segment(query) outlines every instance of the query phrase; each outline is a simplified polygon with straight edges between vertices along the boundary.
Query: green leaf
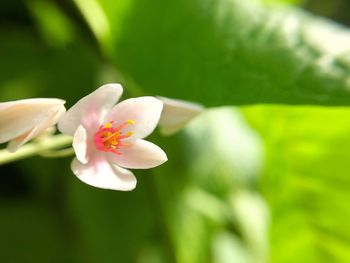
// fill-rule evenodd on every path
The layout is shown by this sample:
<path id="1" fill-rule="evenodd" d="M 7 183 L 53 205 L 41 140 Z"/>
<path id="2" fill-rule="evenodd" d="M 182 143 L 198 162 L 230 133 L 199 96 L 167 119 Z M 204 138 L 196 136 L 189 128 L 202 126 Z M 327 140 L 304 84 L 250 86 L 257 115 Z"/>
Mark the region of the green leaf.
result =
<path id="1" fill-rule="evenodd" d="M 272 214 L 271 236 L 270 241 L 272 263 L 283 262 L 287 263 L 298 262 L 302 263 L 317 262 L 333 262 L 337 263 L 350 262 L 350 223 L 345 219 L 350 217 L 350 209 L 348 205 L 350 181 L 349 172 L 350 166 L 349 139 L 350 124 L 348 120 L 349 109 L 340 108 L 332 109 L 313 107 L 250 107 L 245 110 L 250 121 L 261 133 L 266 141 L 267 157 L 266 169 L 261 181 L 261 187 L 270 206 Z"/>
<path id="2" fill-rule="evenodd" d="M 244 260 L 252 257 L 247 253 L 254 253 L 253 257 L 259 254 L 259 259 L 263 258 L 261 246 L 262 235 L 266 239 L 265 232 L 260 231 L 259 223 L 266 221 L 263 215 L 256 212 L 258 205 L 253 198 L 246 198 L 241 194 L 235 195 L 237 189 L 247 188 L 256 184 L 257 178 L 261 171 L 262 146 L 260 138 L 256 133 L 247 126 L 242 116 L 238 111 L 230 107 L 226 108 L 208 110 L 202 113 L 185 128 L 184 132 L 172 137 L 162 138 L 164 146 L 160 144 L 167 153 L 169 161 L 160 167 L 154 170 L 159 202 L 162 206 L 164 222 L 168 231 L 177 261 L 183 263 L 221 262 L 223 258 L 227 258 L 227 263 L 236 254 L 236 259 Z M 250 216 L 253 221 L 257 214 L 260 219 L 250 228 L 243 222 L 248 222 L 245 217 Z M 221 232 L 230 233 L 229 237 L 223 240 L 220 236 Z M 229 246 L 235 244 L 234 252 L 230 253 L 227 251 Z M 258 228 L 259 233 L 255 233 Z M 249 262 L 257 262 L 253 260 Z"/>
<path id="3" fill-rule="evenodd" d="M 299 5 L 304 1 L 300 0 L 262 0 L 262 2 L 268 5 L 285 4 L 290 4 Z"/>
<path id="4" fill-rule="evenodd" d="M 227 231 L 221 231 L 223 232 L 218 232 L 213 241 L 213 262 L 222 263 L 233 263 L 231 262 L 240 263 L 248 263 L 252 262 L 249 257 L 249 254 L 246 248 L 242 245 L 240 240 L 231 233 Z"/>
<path id="5" fill-rule="evenodd" d="M 58 47 L 67 45 L 69 43 L 74 41 L 74 27 L 72 23 L 55 4 L 54 2 L 42 0 L 30 0 L 27 4 L 33 15 L 33 17 L 41 34 L 45 38 L 46 42 L 53 46 L 57 46 Z"/>
<path id="6" fill-rule="evenodd" d="M 104 9 L 112 41 L 111 45 L 106 45 L 104 39 L 100 39 L 105 51 L 124 74 L 129 83 L 135 83 L 147 93 L 198 101 L 208 106 L 233 104 L 270 103 L 343 105 L 350 105 L 350 81 L 348 76 L 350 72 L 350 35 L 347 29 L 331 22 L 291 7 L 279 8 L 265 8 L 254 1 L 232 0 L 182 0 L 167 2 L 159 0 L 128 0 L 114 1 L 89 0 Z M 95 18 L 89 12 L 82 10 L 88 21 L 92 22 Z"/>

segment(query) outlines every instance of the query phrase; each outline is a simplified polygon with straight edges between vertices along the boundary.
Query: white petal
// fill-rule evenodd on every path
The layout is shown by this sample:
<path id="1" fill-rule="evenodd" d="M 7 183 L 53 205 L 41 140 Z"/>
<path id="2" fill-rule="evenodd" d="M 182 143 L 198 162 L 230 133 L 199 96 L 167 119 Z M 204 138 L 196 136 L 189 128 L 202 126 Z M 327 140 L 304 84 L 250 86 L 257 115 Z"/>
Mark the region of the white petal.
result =
<path id="1" fill-rule="evenodd" d="M 46 120 L 44 119 L 40 122 L 33 128 L 27 132 L 18 137 L 11 140 L 7 146 L 7 150 L 11 152 L 13 152 L 17 151 L 19 147 L 20 147 L 27 142 L 32 139 L 39 136 L 50 128 L 52 128 L 57 122 L 61 116 L 66 110 L 64 106 L 60 105 L 56 113 L 53 113 L 53 115 L 48 117 Z"/>
<path id="2" fill-rule="evenodd" d="M 159 120 L 161 112 L 163 107 L 163 103 L 159 100 L 153 97 L 139 97 L 125 100 L 117 104 L 106 117 L 105 122 L 110 121 L 114 121 L 117 125 L 127 121 L 128 120 L 133 120 L 135 123 L 131 126 L 127 126 L 126 129 L 130 131 L 134 132 L 133 138 L 143 138 L 149 135 L 155 128 Z"/>
<path id="3" fill-rule="evenodd" d="M 107 158 L 112 162 L 122 167 L 128 168 L 139 169 L 146 169 L 155 167 L 160 165 L 167 161 L 167 157 L 165 153 L 161 148 L 154 144 L 150 142 L 143 140 L 139 139 L 134 142 L 129 146 L 125 146 L 120 148 L 121 156 L 113 153 L 106 153 Z"/>
<path id="4" fill-rule="evenodd" d="M 175 133 L 182 129 L 185 125 L 189 122 L 204 110 L 204 107 L 198 104 L 190 102 L 162 97 L 157 97 L 162 101 L 164 105 L 163 109 L 159 123 L 160 128 L 160 132 L 164 135 L 170 135 Z"/>
<path id="5" fill-rule="evenodd" d="M 128 170 L 109 163 L 105 160 L 100 158 L 96 158 L 91 160 L 87 164 L 83 164 L 78 161 L 78 159 L 74 158 L 71 164 L 71 168 L 74 174 L 82 181 L 92 186 L 105 189 L 119 190 L 124 191 L 128 191 L 133 190 L 136 186 L 137 181 L 135 177 L 132 172 Z"/>
<path id="6" fill-rule="evenodd" d="M 76 131 L 73 138 L 73 147 L 77 158 L 81 163 L 85 164 L 88 162 L 87 151 L 87 136 L 86 131 L 84 127 L 80 125 Z"/>
<path id="7" fill-rule="evenodd" d="M 62 112 L 64 106 L 65 101 L 58 99 L 42 99 L 28 99 L 9 102 L 0 103 L 0 143 L 2 143 L 21 136 L 26 133 L 30 132 L 35 127 L 39 125 L 43 128 L 37 130 L 38 133 L 49 126 L 40 125 L 42 123 L 49 124 L 54 123 L 58 120 L 54 118 L 58 112 Z"/>
<path id="8" fill-rule="evenodd" d="M 36 127 L 35 127 L 30 130 L 22 135 L 16 138 L 11 140 L 7 145 L 6 149 L 10 152 L 12 152 L 12 153 L 18 150 L 25 142 L 29 140 L 28 138 L 32 138 L 34 133 L 36 133 L 37 129 Z"/>
<path id="9" fill-rule="evenodd" d="M 83 125 L 88 132 L 91 131 L 96 130 L 101 123 L 105 115 L 113 106 L 119 99 L 121 95 L 123 90 L 121 85 L 117 84 L 107 84 L 102 86 L 90 94 L 86 96 L 81 99 L 66 112 L 62 117 L 58 124 L 58 129 L 63 133 L 73 135 L 79 125 Z"/>

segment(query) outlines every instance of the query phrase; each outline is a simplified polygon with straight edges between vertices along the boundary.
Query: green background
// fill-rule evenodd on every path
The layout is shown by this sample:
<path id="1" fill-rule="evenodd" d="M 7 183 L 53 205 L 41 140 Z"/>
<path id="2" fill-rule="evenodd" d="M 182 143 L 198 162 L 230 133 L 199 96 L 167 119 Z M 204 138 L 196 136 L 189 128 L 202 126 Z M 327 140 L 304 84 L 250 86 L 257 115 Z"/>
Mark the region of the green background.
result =
<path id="1" fill-rule="evenodd" d="M 35 97 L 58 97 L 66 100 L 67 107 L 106 82 L 121 82 L 125 89 L 123 98 L 147 95 L 157 95 L 203 103 L 208 108 L 177 135 L 163 138 L 157 131 L 148 138 L 164 149 L 170 159 L 165 165 L 149 170 L 135 170 L 139 185 L 133 192 L 121 192 L 98 189 L 81 183 L 70 170 L 71 158 L 53 159 L 35 157 L 0 166 L 0 262 L 35 262 L 210 263 L 275 263 L 350 262 L 350 193 L 350 108 L 350 4 L 347 0 L 298 1 L 266 0 L 261 2 L 252 0 L 184 0 L 171 1 L 155 0 L 79 0 L 71 1 L 49 0 L 1 0 L 0 8 L 0 100 L 5 101 Z"/>

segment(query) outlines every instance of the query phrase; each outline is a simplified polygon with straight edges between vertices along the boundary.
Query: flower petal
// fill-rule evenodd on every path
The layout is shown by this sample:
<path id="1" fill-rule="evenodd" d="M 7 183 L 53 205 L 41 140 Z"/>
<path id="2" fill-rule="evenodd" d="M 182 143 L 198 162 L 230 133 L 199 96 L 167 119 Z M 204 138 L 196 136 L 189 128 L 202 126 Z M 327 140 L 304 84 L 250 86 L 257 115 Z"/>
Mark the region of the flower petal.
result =
<path id="1" fill-rule="evenodd" d="M 92 186 L 105 189 L 119 190 L 124 191 L 128 191 L 133 190 L 136 186 L 137 181 L 135 177 L 132 172 L 128 170 L 109 163 L 105 159 L 99 158 L 95 158 L 91 160 L 87 164 L 83 164 L 78 161 L 78 159 L 74 158 L 71 164 L 71 168 L 74 174 L 82 181 Z"/>
<path id="2" fill-rule="evenodd" d="M 88 132 L 96 129 L 101 123 L 105 115 L 113 106 L 119 99 L 121 95 L 123 90 L 121 85 L 117 84 L 107 84 L 102 86 L 90 94 L 86 96 L 81 99 L 66 112 L 62 117 L 58 124 L 58 129 L 63 133 L 73 135 L 78 127 L 79 125 L 83 125 Z"/>
<path id="3" fill-rule="evenodd" d="M 0 143 L 6 142 L 15 138 L 22 136 L 27 133 L 32 135 L 25 140 L 27 141 L 51 125 L 53 125 L 57 122 L 56 115 L 65 111 L 64 106 L 65 101 L 58 99 L 53 99 L 39 98 L 37 99 L 29 99 L 0 103 Z M 31 132 L 37 126 L 41 126 L 36 129 L 36 133 L 32 134 Z"/>
<path id="4" fill-rule="evenodd" d="M 81 124 L 76 131 L 73 138 L 73 147 L 77 158 L 81 163 L 85 164 L 88 162 L 87 149 L 87 134 L 85 129 Z"/>
<path id="5" fill-rule="evenodd" d="M 20 147 L 27 142 L 32 139 L 39 136 L 52 126 L 56 124 L 62 114 L 67 110 L 65 108 L 62 104 L 58 109 L 56 113 L 53 113 L 53 116 L 48 116 L 48 118 L 39 123 L 39 124 L 27 132 L 18 137 L 11 140 L 7 146 L 7 150 L 11 152 L 13 152 L 17 151 L 19 147 Z"/>
<path id="6" fill-rule="evenodd" d="M 139 97 L 125 100 L 117 104 L 105 118 L 105 122 L 109 121 L 113 121 L 117 124 L 120 124 L 129 120 L 133 120 L 134 122 L 133 126 L 130 129 L 130 125 L 126 128 L 134 133 L 133 138 L 143 138 L 149 135 L 155 128 L 159 120 L 161 112 L 163 107 L 163 103 L 159 100 L 154 97 Z"/>
<path id="7" fill-rule="evenodd" d="M 117 155 L 113 153 L 106 153 L 107 159 L 113 163 L 125 168 L 142 169 L 146 169 L 155 167 L 160 165 L 167 161 L 167 157 L 165 153 L 161 148 L 154 144 L 150 142 L 143 140 L 139 139 L 132 143 L 129 147 L 125 146 L 120 148 L 121 155 Z"/>
<path id="8" fill-rule="evenodd" d="M 160 128 L 160 132 L 164 135 L 171 135 L 177 132 L 183 128 L 189 122 L 204 110 L 204 108 L 202 105 L 186 101 L 181 100 L 177 100 L 163 97 L 158 97 L 164 104 L 163 110 L 161 116 L 159 123 Z"/>

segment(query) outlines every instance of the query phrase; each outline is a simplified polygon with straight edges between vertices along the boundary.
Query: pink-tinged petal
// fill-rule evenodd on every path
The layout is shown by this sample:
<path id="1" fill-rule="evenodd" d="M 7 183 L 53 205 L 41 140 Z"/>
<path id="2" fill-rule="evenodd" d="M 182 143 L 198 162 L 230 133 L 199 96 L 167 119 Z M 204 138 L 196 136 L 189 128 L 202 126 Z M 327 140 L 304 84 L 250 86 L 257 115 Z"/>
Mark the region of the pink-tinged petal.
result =
<path id="1" fill-rule="evenodd" d="M 117 104 L 105 118 L 105 122 L 114 121 L 116 125 L 121 124 L 130 120 L 134 121 L 134 124 L 132 126 L 128 125 L 125 129 L 133 132 L 133 138 L 143 138 L 149 135 L 155 128 L 159 120 L 161 112 L 163 107 L 163 103 L 159 100 L 154 97 L 139 97 L 125 100 Z"/>
<path id="2" fill-rule="evenodd" d="M 73 147 L 77 158 L 81 163 L 85 164 L 88 162 L 87 149 L 87 135 L 86 131 L 84 127 L 80 125 L 76 131 L 73 138 Z"/>
<path id="3" fill-rule="evenodd" d="M 140 169 L 146 169 L 155 167 L 160 165 L 167 161 L 167 157 L 165 153 L 161 148 L 154 144 L 150 142 L 140 139 L 135 141 L 129 146 L 120 147 L 119 152 L 122 154 L 118 155 L 113 153 L 106 153 L 107 159 L 112 162 L 120 166 L 125 168 Z"/>
<path id="4" fill-rule="evenodd" d="M 177 132 L 187 125 L 189 122 L 204 110 L 204 108 L 202 105 L 186 101 L 181 100 L 177 100 L 163 97 L 157 97 L 164 103 L 163 109 L 159 123 L 160 131 L 163 135 L 171 135 Z"/>
<path id="5" fill-rule="evenodd" d="M 62 117 L 58 124 L 58 129 L 63 133 L 73 135 L 79 125 L 83 125 L 88 132 L 96 130 L 101 123 L 104 117 L 119 99 L 121 95 L 123 90 L 121 85 L 117 84 L 107 84 L 102 86 L 90 94 L 84 97 L 80 100 L 67 111 Z"/>
<path id="6" fill-rule="evenodd" d="M 74 174 L 82 181 L 92 186 L 105 189 L 110 189 L 114 190 L 127 191 L 133 190 L 136 186 L 137 181 L 135 177 L 132 172 L 128 170 L 109 163 L 104 159 L 95 157 L 94 159 L 90 160 L 87 164 L 83 164 L 78 161 L 78 159 L 74 158 L 71 164 L 71 168 Z"/>
<path id="7" fill-rule="evenodd" d="M 66 110 L 64 106 L 60 104 L 60 106 L 57 111 L 58 112 L 53 112 L 53 115 L 48 117 L 46 120 L 44 119 L 40 122 L 33 128 L 27 132 L 26 132 L 20 136 L 13 139 L 8 143 L 7 148 L 8 151 L 13 152 L 17 151 L 21 146 L 30 140 L 41 135 L 42 134 L 50 128 L 55 125 L 61 116 Z"/>
<path id="8" fill-rule="evenodd" d="M 18 150 L 25 142 L 29 140 L 28 138 L 34 137 L 33 136 L 33 134 L 35 134 L 37 130 L 37 127 L 34 127 L 34 128 L 20 136 L 12 140 L 8 143 L 6 148 L 8 151 L 13 153 L 14 152 Z"/>
<path id="9" fill-rule="evenodd" d="M 0 103 L 0 143 L 6 142 L 18 137 L 22 136 L 27 133 L 31 133 L 35 127 L 40 126 L 36 129 L 36 133 L 31 135 L 29 139 L 33 137 L 43 130 L 47 128 L 51 123 L 55 124 L 56 121 L 55 116 L 60 112 L 64 111 L 64 106 L 65 101 L 58 99 L 50 99 L 42 98 L 40 99 L 28 99 L 9 102 Z M 41 125 L 43 123 L 46 125 Z"/>

